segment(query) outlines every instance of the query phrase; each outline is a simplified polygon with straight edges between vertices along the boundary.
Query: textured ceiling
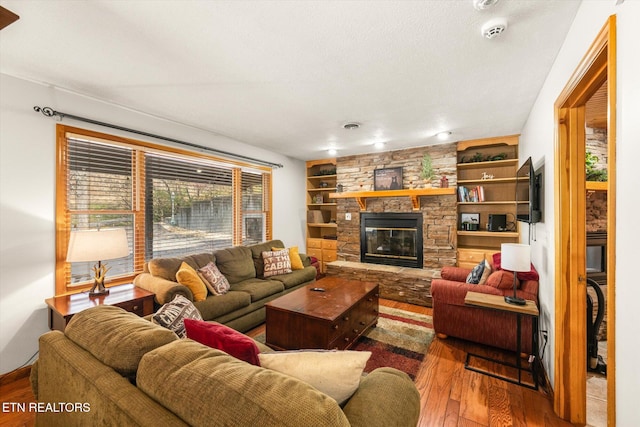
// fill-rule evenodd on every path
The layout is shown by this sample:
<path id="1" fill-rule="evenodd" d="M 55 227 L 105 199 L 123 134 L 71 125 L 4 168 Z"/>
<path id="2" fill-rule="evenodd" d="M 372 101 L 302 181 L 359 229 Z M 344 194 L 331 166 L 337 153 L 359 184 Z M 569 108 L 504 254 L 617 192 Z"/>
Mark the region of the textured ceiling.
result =
<path id="1" fill-rule="evenodd" d="M 434 134 L 450 130 L 452 140 L 519 134 L 580 4 L 574 0 L 537 1 L 501 0 L 493 9 L 475 11 L 471 0 L 390 1 L 96 1 L 0 1 L 1 5 L 19 15 L 20 19 L 0 32 L 0 72 L 41 82 L 206 130 L 300 159 L 328 158 L 327 148 L 336 147 L 340 156 L 374 151 L 373 142 L 385 142 L 384 151 L 439 143 Z M 491 41 L 482 37 L 480 29 L 485 22 L 494 17 L 508 18 L 508 31 Z M 361 129 L 346 131 L 341 126 L 350 120 L 362 123 Z"/>

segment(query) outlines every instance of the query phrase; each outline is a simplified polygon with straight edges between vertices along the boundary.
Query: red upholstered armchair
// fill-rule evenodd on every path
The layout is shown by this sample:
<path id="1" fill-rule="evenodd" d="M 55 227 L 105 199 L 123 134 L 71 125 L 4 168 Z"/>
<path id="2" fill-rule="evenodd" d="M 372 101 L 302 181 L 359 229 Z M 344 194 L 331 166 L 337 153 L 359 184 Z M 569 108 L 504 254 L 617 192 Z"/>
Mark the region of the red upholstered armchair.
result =
<path id="1" fill-rule="evenodd" d="M 441 272 L 442 279 L 433 279 L 431 287 L 433 306 L 433 323 L 436 334 L 455 337 L 508 350 L 516 351 L 516 315 L 509 313 L 483 308 L 468 306 L 464 303 L 465 295 L 469 291 L 498 295 L 513 295 L 513 274 L 502 270 L 491 273 L 486 284 L 474 284 L 466 283 L 466 279 L 471 269 L 455 267 L 444 267 Z M 523 280 L 518 282 L 517 296 L 526 299 L 535 301 L 538 305 L 538 288 L 539 284 L 537 280 Z M 530 317 L 522 316 L 522 353 L 531 354 L 532 321 Z"/>

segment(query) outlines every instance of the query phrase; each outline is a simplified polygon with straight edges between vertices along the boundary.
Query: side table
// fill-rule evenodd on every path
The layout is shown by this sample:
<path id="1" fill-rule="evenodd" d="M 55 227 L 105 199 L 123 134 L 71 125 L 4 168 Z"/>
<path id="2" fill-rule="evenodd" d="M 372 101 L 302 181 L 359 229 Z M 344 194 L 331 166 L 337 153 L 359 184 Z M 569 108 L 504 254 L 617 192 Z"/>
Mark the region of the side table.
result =
<path id="1" fill-rule="evenodd" d="M 526 305 L 516 305 L 505 302 L 504 297 L 499 295 L 486 294 L 475 292 L 467 292 L 465 299 L 465 304 L 487 309 L 491 309 L 513 313 L 516 317 L 517 326 L 516 333 L 517 337 L 516 346 L 516 363 L 514 364 L 472 353 L 468 353 L 465 363 L 465 368 L 473 371 L 532 389 L 537 390 L 538 388 L 537 364 L 539 363 L 537 354 L 538 348 L 537 335 L 539 311 L 534 301 L 526 300 Z M 531 370 L 522 367 L 521 354 L 521 324 L 522 316 L 528 316 L 532 318 L 532 360 L 530 357 Z M 472 357 L 482 359 L 505 366 L 517 369 L 517 380 L 509 377 L 503 376 L 471 366 L 469 364 Z M 533 380 L 533 385 L 526 383 L 522 381 L 522 370 L 530 372 Z"/>
<path id="2" fill-rule="evenodd" d="M 74 315 L 88 308 L 101 305 L 117 306 L 140 316 L 146 316 L 154 313 L 154 300 L 155 294 L 130 284 L 113 286 L 109 288 L 109 294 L 101 296 L 91 297 L 85 292 L 69 295 L 59 296 L 51 298 L 45 300 L 48 306 L 49 312 L 49 325 L 50 329 L 63 331 L 68 323 Z"/>

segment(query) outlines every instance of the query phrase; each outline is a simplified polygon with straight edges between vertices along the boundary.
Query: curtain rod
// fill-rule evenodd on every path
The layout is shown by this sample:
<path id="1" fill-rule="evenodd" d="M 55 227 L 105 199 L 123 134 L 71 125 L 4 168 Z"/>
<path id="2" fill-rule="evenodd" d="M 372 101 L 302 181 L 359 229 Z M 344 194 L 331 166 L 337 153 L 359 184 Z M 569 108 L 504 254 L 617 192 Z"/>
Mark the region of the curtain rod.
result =
<path id="1" fill-rule="evenodd" d="M 283 168 L 282 164 L 270 162 L 250 157 L 212 148 L 197 144 L 176 139 L 133 129 L 92 119 L 57 111 L 49 107 L 45 107 L 33 106 L 34 111 L 40 112 L 47 117 L 59 117 L 60 120 L 64 119 L 65 117 L 93 124 L 107 127 L 149 137 L 167 141 L 195 148 L 208 151 L 241 160 L 252 162 L 259 165 L 277 168 Z"/>

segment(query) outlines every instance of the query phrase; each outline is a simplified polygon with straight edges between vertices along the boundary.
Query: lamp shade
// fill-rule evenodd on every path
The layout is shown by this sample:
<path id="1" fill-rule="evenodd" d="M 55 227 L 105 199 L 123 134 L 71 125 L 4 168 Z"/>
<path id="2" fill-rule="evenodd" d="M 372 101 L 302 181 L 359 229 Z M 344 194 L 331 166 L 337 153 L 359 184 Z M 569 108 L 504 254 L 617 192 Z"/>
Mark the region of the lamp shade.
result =
<path id="1" fill-rule="evenodd" d="M 522 244 L 503 243 L 501 246 L 501 268 L 514 272 L 527 272 L 531 270 L 530 249 L 530 245 Z"/>
<path id="2" fill-rule="evenodd" d="M 66 261 L 68 262 L 91 262 L 107 260 L 124 257 L 130 254 L 125 228 L 117 229 L 85 230 L 71 232 Z"/>

